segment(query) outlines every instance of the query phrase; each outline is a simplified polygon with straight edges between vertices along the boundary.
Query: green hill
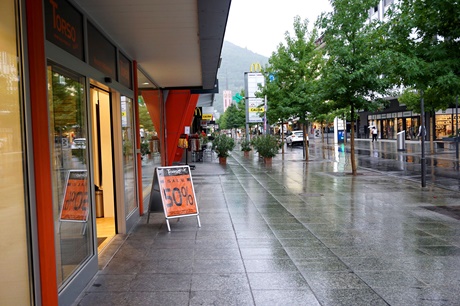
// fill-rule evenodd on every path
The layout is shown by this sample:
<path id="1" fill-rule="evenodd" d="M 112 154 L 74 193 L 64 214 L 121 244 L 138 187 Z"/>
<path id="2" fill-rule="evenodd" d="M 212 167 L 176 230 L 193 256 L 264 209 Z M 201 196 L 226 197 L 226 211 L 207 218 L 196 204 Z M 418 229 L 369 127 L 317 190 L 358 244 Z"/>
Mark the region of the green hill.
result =
<path id="1" fill-rule="evenodd" d="M 214 109 L 223 114 L 223 91 L 228 89 L 232 91 L 232 95 L 244 89 L 244 73 L 250 71 L 251 64 L 256 63 L 260 63 L 263 68 L 268 62 L 268 58 L 264 56 L 255 53 L 245 48 L 240 47 L 227 41 L 224 41 L 222 52 L 222 60 L 220 68 L 218 72 L 219 88 L 219 94 L 215 95 Z"/>

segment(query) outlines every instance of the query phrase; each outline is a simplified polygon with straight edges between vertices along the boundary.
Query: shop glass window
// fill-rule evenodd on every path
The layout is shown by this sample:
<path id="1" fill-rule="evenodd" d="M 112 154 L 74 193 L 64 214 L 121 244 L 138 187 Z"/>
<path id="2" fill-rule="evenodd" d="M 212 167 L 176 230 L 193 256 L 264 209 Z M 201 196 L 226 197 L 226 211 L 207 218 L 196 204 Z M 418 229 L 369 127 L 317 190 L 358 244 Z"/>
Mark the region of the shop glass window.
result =
<path id="1" fill-rule="evenodd" d="M 122 122 L 122 130 L 123 152 L 124 187 L 125 189 L 124 195 L 126 199 L 124 199 L 126 216 L 128 216 L 131 212 L 137 208 L 136 184 L 135 151 L 135 132 L 134 119 L 133 100 L 127 97 L 123 96 L 121 98 Z M 143 139 L 145 135 L 141 134 L 141 142 Z"/>
<path id="2" fill-rule="evenodd" d="M 152 114 L 148 111 L 154 111 L 155 107 L 148 109 L 147 104 L 142 95 L 138 96 L 139 115 L 141 134 L 142 171 L 142 175 L 143 191 L 150 191 L 153 181 L 153 174 L 156 167 L 162 166 L 162 158 L 160 152 L 160 136 L 158 132 L 160 130 L 160 126 L 155 126 L 152 121 L 152 117 L 159 114 Z M 161 105 L 162 98 L 160 90 L 153 88 L 149 88 L 148 91 L 150 94 L 149 96 L 151 99 L 150 103 L 154 105 Z M 161 107 L 157 107 L 158 111 Z"/>
<path id="3" fill-rule="evenodd" d="M 435 120 L 435 133 L 436 139 L 441 139 L 442 137 L 446 137 L 450 136 L 454 134 L 454 127 L 453 123 L 452 116 L 451 114 L 448 114 L 444 115 L 436 115 Z"/>
<path id="4" fill-rule="evenodd" d="M 26 178 L 24 174 L 25 155 L 23 126 L 21 70 L 20 64 L 22 60 L 18 48 L 18 40 L 17 13 L 15 5 L 17 1 L 6 0 L 2 2 L 0 14 L 0 138 L 0 239 L 2 247 L 0 253 L 0 299 L 2 305 L 31 305 L 31 295 L 29 273 L 29 244 L 26 217 L 27 213 Z"/>
<path id="5" fill-rule="evenodd" d="M 89 147 L 87 126 L 88 118 L 85 100 L 85 78 L 52 64 L 49 64 L 48 72 L 49 125 L 53 191 L 53 206 L 55 225 L 55 236 L 58 285 L 61 287 L 65 285 L 67 280 L 94 254 L 94 247 L 92 239 L 91 207 L 90 194 L 88 152 Z"/>

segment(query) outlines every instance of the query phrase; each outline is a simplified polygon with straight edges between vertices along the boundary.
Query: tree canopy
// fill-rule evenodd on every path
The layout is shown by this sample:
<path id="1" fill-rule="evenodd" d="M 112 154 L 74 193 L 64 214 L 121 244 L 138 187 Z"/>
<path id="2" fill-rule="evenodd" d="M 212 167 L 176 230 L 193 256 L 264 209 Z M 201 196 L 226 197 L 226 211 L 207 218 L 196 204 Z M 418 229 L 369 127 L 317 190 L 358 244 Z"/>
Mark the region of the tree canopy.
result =
<path id="1" fill-rule="evenodd" d="M 372 108 L 374 103 L 381 97 L 387 94 L 390 86 L 388 78 L 384 76 L 385 56 L 383 48 L 384 34 L 378 20 L 374 21 L 369 21 L 369 9 L 374 7 L 378 4 L 378 0 L 336 0 L 332 2 L 333 12 L 321 15 L 317 23 L 323 31 L 325 44 L 324 48 L 327 58 L 327 63 L 322 71 L 321 84 L 324 100 L 328 100 L 336 109 L 350 109 L 351 121 L 353 126 L 356 111 L 360 109 L 366 110 Z M 354 127 L 351 131 L 351 156 L 352 171 L 355 176 L 357 169 L 354 156 Z"/>
<path id="2" fill-rule="evenodd" d="M 285 44 L 279 43 L 277 50 L 269 59 L 269 63 L 263 71 L 266 81 L 266 85 L 261 91 L 260 96 L 267 95 L 268 109 L 267 116 L 270 122 L 275 122 L 284 121 L 289 118 L 299 118 L 299 121 L 303 123 L 304 133 L 306 136 L 306 122 L 308 114 L 312 112 L 320 101 L 318 94 L 318 81 L 323 61 L 322 55 L 320 50 L 318 50 L 315 43 L 318 37 L 316 30 L 309 31 L 308 26 L 308 19 L 302 22 L 297 15 L 294 19 L 294 35 L 291 36 L 287 31 L 285 35 Z M 306 160 L 308 160 L 308 148 L 304 146 L 304 155 Z"/>
<path id="3" fill-rule="evenodd" d="M 224 129 L 243 128 L 245 127 L 246 120 L 245 105 L 244 99 L 239 102 L 240 103 L 235 103 L 229 106 L 224 113 L 220 117 L 217 122 L 219 125 L 220 129 Z"/>
<path id="4" fill-rule="evenodd" d="M 460 36 L 460 2 L 450 0 L 432 0 L 428 1 L 416 0 L 402 0 L 389 13 L 390 22 L 387 23 L 389 49 L 392 53 L 393 62 L 391 66 L 395 79 L 404 85 L 420 90 L 425 90 L 430 87 L 437 88 L 447 94 L 456 95 L 460 94 Z"/>

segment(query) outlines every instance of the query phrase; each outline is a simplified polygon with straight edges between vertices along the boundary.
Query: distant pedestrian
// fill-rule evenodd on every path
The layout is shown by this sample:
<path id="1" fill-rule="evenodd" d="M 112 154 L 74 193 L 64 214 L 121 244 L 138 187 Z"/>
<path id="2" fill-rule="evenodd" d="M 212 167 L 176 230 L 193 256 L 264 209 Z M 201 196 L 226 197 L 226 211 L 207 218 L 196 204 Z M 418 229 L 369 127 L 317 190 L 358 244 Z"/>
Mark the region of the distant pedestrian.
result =
<path id="1" fill-rule="evenodd" d="M 422 137 L 425 137 L 425 131 L 424 127 L 420 126 L 419 125 L 419 130 L 417 136 L 421 141 Z"/>
<path id="2" fill-rule="evenodd" d="M 374 125 L 374 127 L 372 127 L 372 142 L 377 141 L 377 137 L 378 133 L 377 129 Z"/>

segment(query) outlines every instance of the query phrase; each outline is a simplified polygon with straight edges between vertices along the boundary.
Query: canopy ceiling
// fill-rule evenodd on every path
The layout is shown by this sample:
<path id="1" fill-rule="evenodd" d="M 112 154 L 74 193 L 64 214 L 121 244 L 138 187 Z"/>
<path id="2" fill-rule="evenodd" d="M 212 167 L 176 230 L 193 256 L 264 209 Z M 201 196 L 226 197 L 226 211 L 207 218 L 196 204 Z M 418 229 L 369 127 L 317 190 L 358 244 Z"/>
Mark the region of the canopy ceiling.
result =
<path id="1" fill-rule="evenodd" d="M 220 57 L 231 0 L 83 0 L 74 0 L 86 13 L 92 21 L 98 25 L 128 56 L 137 61 L 138 65 L 149 79 L 153 80 L 159 88 L 190 88 L 210 90 L 215 88 L 218 67 L 220 63 Z"/>

